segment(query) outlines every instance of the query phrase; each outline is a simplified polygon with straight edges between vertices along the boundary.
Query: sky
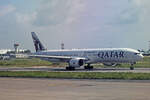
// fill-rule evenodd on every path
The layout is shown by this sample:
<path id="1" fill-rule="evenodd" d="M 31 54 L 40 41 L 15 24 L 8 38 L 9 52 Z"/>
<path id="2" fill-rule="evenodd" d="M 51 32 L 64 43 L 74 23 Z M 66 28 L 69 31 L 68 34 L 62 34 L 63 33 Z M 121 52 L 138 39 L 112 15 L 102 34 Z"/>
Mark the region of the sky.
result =
<path id="1" fill-rule="evenodd" d="M 13 43 L 19 43 L 21 48 L 25 48 L 34 51 L 34 48 L 31 36 L 31 32 L 35 31 L 43 44 L 47 49 L 60 49 L 60 45 L 62 42 L 65 44 L 65 48 L 70 48 L 68 49 L 75 48 L 126 48 L 141 49 L 148 50 L 148 42 L 150 39 L 150 0 L 0 0 L 0 49 L 13 48 Z"/>

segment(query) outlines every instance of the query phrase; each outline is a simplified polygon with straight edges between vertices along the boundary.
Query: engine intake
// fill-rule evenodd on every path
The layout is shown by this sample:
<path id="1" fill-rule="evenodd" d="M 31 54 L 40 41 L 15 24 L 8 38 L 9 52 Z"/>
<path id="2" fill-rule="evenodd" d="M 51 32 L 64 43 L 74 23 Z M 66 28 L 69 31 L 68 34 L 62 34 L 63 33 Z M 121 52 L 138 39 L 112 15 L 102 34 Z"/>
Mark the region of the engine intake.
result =
<path id="1" fill-rule="evenodd" d="M 84 65 L 84 60 L 83 59 L 79 59 L 75 58 L 76 59 L 71 59 L 69 62 L 69 66 L 74 67 L 79 67 L 83 65 Z"/>

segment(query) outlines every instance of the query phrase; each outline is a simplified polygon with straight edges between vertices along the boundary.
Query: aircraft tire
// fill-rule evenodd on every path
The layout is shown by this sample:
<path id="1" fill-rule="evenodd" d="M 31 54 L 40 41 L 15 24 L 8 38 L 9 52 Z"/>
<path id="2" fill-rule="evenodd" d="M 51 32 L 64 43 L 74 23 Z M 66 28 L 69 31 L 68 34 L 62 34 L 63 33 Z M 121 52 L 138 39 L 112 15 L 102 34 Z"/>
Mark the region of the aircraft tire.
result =
<path id="1" fill-rule="evenodd" d="M 131 65 L 130 70 L 134 70 L 134 67 L 132 66 Z"/>
<path id="2" fill-rule="evenodd" d="M 66 67 L 66 70 L 75 70 L 75 67 Z"/>
<path id="3" fill-rule="evenodd" d="M 84 66 L 84 69 L 92 70 L 93 68 L 93 66 Z"/>

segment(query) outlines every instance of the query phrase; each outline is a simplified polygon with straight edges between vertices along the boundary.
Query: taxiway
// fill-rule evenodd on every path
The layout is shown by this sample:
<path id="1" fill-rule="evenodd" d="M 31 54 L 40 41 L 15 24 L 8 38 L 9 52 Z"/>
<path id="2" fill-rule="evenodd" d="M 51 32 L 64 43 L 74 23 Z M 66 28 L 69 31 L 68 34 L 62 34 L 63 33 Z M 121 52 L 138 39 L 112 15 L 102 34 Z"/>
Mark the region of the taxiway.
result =
<path id="1" fill-rule="evenodd" d="M 150 81 L 133 81 L 105 80 L 74 80 L 54 79 L 43 79 L 33 78 L 35 79 L 29 78 L 0 78 L 0 99 L 3 100 L 150 100 L 150 94 L 149 96 L 150 90 Z"/>
<path id="2" fill-rule="evenodd" d="M 44 66 L 40 67 L 6 67 L 8 68 L 4 67 L 0 67 L 0 71 L 41 71 L 56 72 L 126 72 L 141 73 L 150 73 L 150 68 L 136 68 L 133 70 L 128 69 L 130 68 L 95 68 L 92 70 L 86 70 L 82 68 L 77 69 L 73 71 L 68 71 L 64 68 L 56 67 L 49 67 Z"/>

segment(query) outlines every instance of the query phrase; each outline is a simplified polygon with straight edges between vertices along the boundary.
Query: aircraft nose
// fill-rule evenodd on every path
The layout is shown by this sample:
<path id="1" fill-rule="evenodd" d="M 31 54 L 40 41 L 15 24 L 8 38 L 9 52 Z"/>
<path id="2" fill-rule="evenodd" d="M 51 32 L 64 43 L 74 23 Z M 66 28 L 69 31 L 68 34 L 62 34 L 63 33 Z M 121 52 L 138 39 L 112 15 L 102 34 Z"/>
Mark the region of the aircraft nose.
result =
<path id="1" fill-rule="evenodd" d="M 138 53 L 136 52 L 135 54 L 137 58 L 137 60 L 142 60 L 144 56 L 139 52 Z"/>
<path id="2" fill-rule="evenodd" d="M 145 57 L 141 54 L 138 55 L 138 60 L 141 60 Z"/>
<path id="3" fill-rule="evenodd" d="M 141 59 L 145 57 L 141 54 L 139 55 Z"/>

